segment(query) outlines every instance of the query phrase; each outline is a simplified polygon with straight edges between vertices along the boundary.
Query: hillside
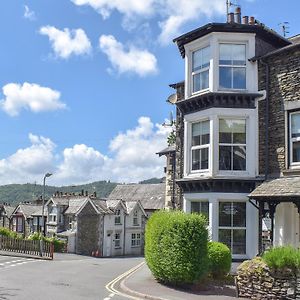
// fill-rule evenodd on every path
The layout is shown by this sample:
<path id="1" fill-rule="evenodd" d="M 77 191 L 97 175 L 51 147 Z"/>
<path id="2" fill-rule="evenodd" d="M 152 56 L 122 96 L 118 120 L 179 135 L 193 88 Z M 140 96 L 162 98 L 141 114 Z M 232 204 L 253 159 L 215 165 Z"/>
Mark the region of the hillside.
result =
<path id="1" fill-rule="evenodd" d="M 35 200 L 43 194 L 43 185 L 33 184 L 28 183 L 26 184 L 13 184 L 0 186 L 0 203 L 5 202 L 13 204 L 18 204 L 19 202 Z M 72 193 L 78 193 L 83 190 L 89 192 L 89 194 L 96 192 L 98 197 L 107 197 L 118 183 L 114 183 L 105 181 L 100 181 L 87 184 L 74 186 L 64 186 L 60 187 L 50 186 L 46 185 L 45 193 L 46 199 L 53 195 L 56 191 Z"/>

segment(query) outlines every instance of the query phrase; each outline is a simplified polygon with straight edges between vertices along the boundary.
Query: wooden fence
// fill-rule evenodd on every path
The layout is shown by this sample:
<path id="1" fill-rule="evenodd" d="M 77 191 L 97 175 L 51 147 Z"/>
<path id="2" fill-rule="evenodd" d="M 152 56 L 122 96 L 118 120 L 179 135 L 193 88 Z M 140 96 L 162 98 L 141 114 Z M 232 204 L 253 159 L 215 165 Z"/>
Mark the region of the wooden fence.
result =
<path id="1" fill-rule="evenodd" d="M 54 249 L 53 244 L 49 242 L 43 241 L 42 245 L 41 245 L 39 240 L 31 240 L 17 239 L 5 236 L 0 235 L 0 251 L 13 253 L 16 254 L 20 254 L 43 258 L 53 259 L 53 255 Z"/>

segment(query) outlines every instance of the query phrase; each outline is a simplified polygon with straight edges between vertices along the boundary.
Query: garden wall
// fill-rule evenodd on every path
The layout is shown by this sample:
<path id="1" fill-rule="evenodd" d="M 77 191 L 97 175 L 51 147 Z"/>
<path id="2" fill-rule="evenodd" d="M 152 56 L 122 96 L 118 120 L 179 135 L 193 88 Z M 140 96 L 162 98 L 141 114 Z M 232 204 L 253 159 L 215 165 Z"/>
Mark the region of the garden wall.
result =
<path id="1" fill-rule="evenodd" d="M 286 269 L 276 272 L 272 272 L 264 262 L 259 259 L 256 259 L 244 262 L 238 269 L 236 279 L 237 296 L 254 299 L 300 299 L 300 273 L 296 274 L 290 269 Z"/>

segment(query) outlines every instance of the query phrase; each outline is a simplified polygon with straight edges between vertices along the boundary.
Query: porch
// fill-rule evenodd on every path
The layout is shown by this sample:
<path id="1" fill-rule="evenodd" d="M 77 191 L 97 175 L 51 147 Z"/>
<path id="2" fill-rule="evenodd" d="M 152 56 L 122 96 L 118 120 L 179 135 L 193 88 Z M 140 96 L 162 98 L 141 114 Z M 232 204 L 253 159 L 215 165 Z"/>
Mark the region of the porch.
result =
<path id="1" fill-rule="evenodd" d="M 260 185 L 248 196 L 251 203 L 259 210 L 259 235 L 258 237 L 259 253 L 263 253 L 263 240 L 262 223 L 264 218 L 268 217 L 270 220 L 270 242 L 272 246 L 279 246 L 290 245 L 297 248 L 300 246 L 300 176 L 291 176 L 289 177 L 282 177 L 265 181 Z"/>

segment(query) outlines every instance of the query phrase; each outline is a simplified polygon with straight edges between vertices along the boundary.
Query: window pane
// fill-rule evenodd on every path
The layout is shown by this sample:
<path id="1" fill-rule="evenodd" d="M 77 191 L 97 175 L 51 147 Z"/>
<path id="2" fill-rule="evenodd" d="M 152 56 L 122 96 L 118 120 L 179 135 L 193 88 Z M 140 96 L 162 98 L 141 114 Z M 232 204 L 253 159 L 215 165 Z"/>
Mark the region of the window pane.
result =
<path id="1" fill-rule="evenodd" d="M 200 48 L 200 50 L 193 52 L 193 58 L 192 56 L 193 62 L 193 66 L 192 70 L 195 71 L 199 70 L 200 68 L 201 70 L 201 64 L 202 66 L 201 59 L 202 55 L 201 50 Z"/>
<path id="2" fill-rule="evenodd" d="M 238 89 L 246 89 L 246 68 L 232 68 L 233 74 L 233 87 L 231 88 Z"/>
<path id="3" fill-rule="evenodd" d="M 232 51 L 233 65 L 246 65 L 246 46 L 244 45 L 231 45 L 232 47 Z"/>
<path id="4" fill-rule="evenodd" d="M 296 142 L 293 142 L 293 162 L 300 162 L 300 141 Z"/>
<path id="5" fill-rule="evenodd" d="M 206 89 L 209 87 L 209 71 L 207 70 L 200 73 L 200 88 L 201 90 Z"/>
<path id="6" fill-rule="evenodd" d="M 230 170 L 232 169 L 231 162 L 232 147 L 230 146 L 220 146 L 219 149 L 219 170 Z"/>
<path id="7" fill-rule="evenodd" d="M 219 82 L 220 88 L 232 88 L 232 68 L 228 67 L 220 67 L 219 70 Z"/>
<path id="8" fill-rule="evenodd" d="M 200 73 L 193 75 L 193 92 L 196 92 L 201 90 L 200 85 L 200 79 L 201 73 Z"/>
<path id="9" fill-rule="evenodd" d="M 199 170 L 200 168 L 200 150 L 198 149 L 194 150 L 192 150 L 192 170 Z"/>
<path id="10" fill-rule="evenodd" d="M 201 167 L 199 168 L 204 169 L 208 169 L 208 148 L 205 148 L 200 150 L 201 154 Z"/>
<path id="11" fill-rule="evenodd" d="M 292 114 L 291 117 L 291 126 L 292 128 L 291 129 L 293 139 L 295 137 L 300 137 L 300 114 Z"/>
<path id="12" fill-rule="evenodd" d="M 209 134 L 210 132 L 209 121 L 202 121 L 204 122 L 194 123 L 192 125 L 192 146 L 203 145 L 209 144 Z"/>
<path id="13" fill-rule="evenodd" d="M 246 254 L 246 230 L 233 230 L 233 241 L 232 254 Z"/>
<path id="14" fill-rule="evenodd" d="M 244 202 L 233 202 L 232 205 L 233 223 L 233 227 L 246 227 L 246 203 Z"/>
<path id="15" fill-rule="evenodd" d="M 207 47 L 194 52 L 193 53 L 193 58 L 192 56 L 193 62 L 193 66 L 192 70 L 193 72 L 209 66 L 210 56 L 210 49 L 211 48 Z"/>
<path id="16" fill-rule="evenodd" d="M 192 146 L 200 145 L 201 129 L 201 123 L 193 123 L 192 126 Z"/>
<path id="17" fill-rule="evenodd" d="M 191 213 L 200 213 L 200 202 L 191 202 Z"/>
<path id="18" fill-rule="evenodd" d="M 219 61 L 221 65 L 231 65 L 232 58 L 231 45 L 232 44 L 220 44 L 220 61 Z"/>
<path id="19" fill-rule="evenodd" d="M 228 246 L 229 249 L 233 248 L 231 246 L 231 230 L 229 229 L 219 229 L 219 242 L 223 243 Z"/>
<path id="20" fill-rule="evenodd" d="M 201 202 L 201 213 L 204 214 L 208 221 L 209 219 L 209 202 L 207 201 L 205 202 Z"/>
<path id="21" fill-rule="evenodd" d="M 231 206 L 231 202 L 220 202 L 219 205 L 219 226 L 226 227 L 231 227 L 231 211 L 232 207 Z"/>
<path id="22" fill-rule="evenodd" d="M 234 146 L 233 149 L 233 170 L 246 170 L 246 147 L 244 146 Z"/>

